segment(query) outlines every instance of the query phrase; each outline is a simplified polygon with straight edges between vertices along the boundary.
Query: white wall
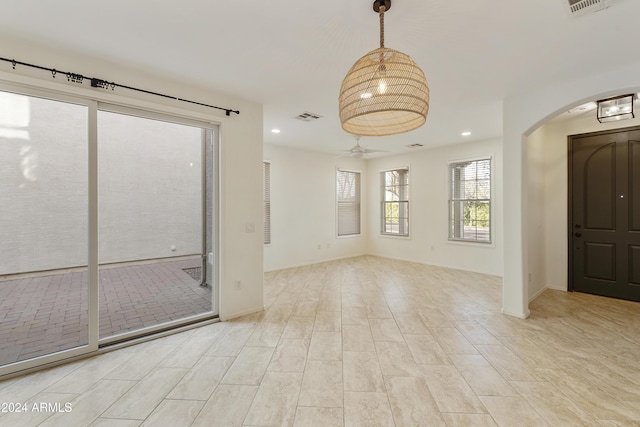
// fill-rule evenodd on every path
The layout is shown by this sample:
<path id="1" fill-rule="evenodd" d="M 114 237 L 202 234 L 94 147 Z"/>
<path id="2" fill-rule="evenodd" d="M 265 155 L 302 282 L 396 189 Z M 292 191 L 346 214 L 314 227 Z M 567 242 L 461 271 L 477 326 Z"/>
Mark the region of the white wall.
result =
<path id="1" fill-rule="evenodd" d="M 264 145 L 264 160 L 271 162 L 270 173 L 271 189 L 271 244 L 264 247 L 264 270 L 268 271 L 315 263 L 335 259 L 360 255 L 367 253 L 367 199 L 366 162 L 361 159 L 354 159 L 272 145 Z M 336 171 L 337 167 L 361 172 L 362 218 L 361 236 L 337 237 L 336 222 Z"/>
<path id="2" fill-rule="evenodd" d="M 220 318 L 226 319 L 263 309 L 263 252 L 262 235 L 258 232 L 246 233 L 246 224 L 253 223 L 259 232 L 262 219 L 262 105 L 213 91 L 207 88 L 173 80 L 168 76 L 153 75 L 153 70 L 126 69 L 120 65 L 69 52 L 54 51 L 45 47 L 3 37 L 0 41 L 0 49 L 6 57 L 14 57 L 22 61 L 102 78 L 131 86 L 170 94 L 184 98 L 240 110 L 240 115 L 225 116 L 224 112 L 125 90 L 107 91 L 66 83 L 66 78 L 60 74 L 55 80 L 46 72 L 29 70 L 19 66 L 14 72 L 9 64 L 0 69 L 0 80 L 86 97 L 94 97 L 110 102 L 219 123 L 221 148 L 220 183 L 221 187 L 220 202 Z M 241 289 L 234 289 L 234 281 L 241 281 Z M 220 58 L 221 63 L 234 58 Z"/>
<path id="3" fill-rule="evenodd" d="M 528 175 L 527 180 L 528 190 L 527 194 L 528 200 L 528 222 L 526 226 L 526 233 L 531 250 L 528 253 L 529 274 L 527 278 L 528 286 L 528 299 L 532 300 L 545 289 L 546 271 L 545 255 L 543 251 L 533 248 L 544 248 L 544 230 L 546 213 L 545 192 L 546 173 L 545 168 L 545 148 L 546 134 L 543 128 L 530 135 L 526 148 Z"/>
<path id="4" fill-rule="evenodd" d="M 503 265 L 501 220 L 502 204 L 502 168 L 501 141 L 497 139 L 462 144 L 367 160 L 359 160 L 265 144 L 264 159 L 271 162 L 271 193 L 272 243 L 264 247 L 264 267 L 268 271 L 364 254 L 369 254 L 496 275 L 502 275 Z M 491 155 L 493 174 L 493 243 L 489 245 L 448 242 L 448 193 L 447 166 L 450 161 L 478 158 Z M 380 236 L 380 170 L 410 165 L 410 239 Z M 362 181 L 362 237 L 336 238 L 335 193 L 335 172 L 337 167 L 363 172 Z"/>
<path id="5" fill-rule="evenodd" d="M 503 268 L 502 229 L 502 144 L 500 139 L 467 143 L 418 151 L 368 160 L 369 204 L 367 210 L 370 216 L 368 232 L 369 236 L 369 254 L 496 275 L 502 275 Z M 452 161 L 479 158 L 485 156 L 492 156 L 492 244 L 449 242 L 448 237 L 448 188 L 447 171 L 448 163 Z M 384 236 L 380 236 L 380 198 L 381 190 L 380 171 L 405 166 L 410 166 L 410 238 Z"/>

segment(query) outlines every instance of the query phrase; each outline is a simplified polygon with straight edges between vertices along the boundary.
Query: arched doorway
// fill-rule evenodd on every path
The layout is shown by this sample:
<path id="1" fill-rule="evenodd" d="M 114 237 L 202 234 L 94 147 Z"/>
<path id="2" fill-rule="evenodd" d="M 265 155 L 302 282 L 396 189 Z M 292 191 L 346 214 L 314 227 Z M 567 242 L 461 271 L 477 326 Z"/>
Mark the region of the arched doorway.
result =
<path id="1" fill-rule="evenodd" d="M 626 93 L 637 93 L 640 89 L 640 63 L 635 66 L 611 70 L 600 74 L 589 76 L 561 85 L 549 87 L 505 99 L 503 109 L 504 201 L 504 258 L 503 313 L 524 319 L 529 315 L 528 306 L 530 298 L 529 279 L 532 267 L 530 263 L 530 253 L 534 248 L 530 248 L 528 228 L 529 224 L 529 164 L 527 154 L 527 145 L 530 137 L 537 129 L 559 114 L 586 102 Z"/>

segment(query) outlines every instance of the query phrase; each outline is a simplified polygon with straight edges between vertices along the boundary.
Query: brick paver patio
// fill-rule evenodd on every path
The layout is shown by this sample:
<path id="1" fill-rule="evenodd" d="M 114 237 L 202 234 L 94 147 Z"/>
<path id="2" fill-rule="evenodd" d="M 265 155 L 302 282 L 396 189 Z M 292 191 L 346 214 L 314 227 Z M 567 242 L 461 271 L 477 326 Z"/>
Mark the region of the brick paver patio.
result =
<path id="1" fill-rule="evenodd" d="M 88 283 L 86 271 L 0 281 L 0 365 L 28 359 L 81 345 L 87 344 Z M 149 264 L 132 264 L 114 267 L 101 267 L 99 278 L 100 285 L 99 308 L 99 337 L 103 338 L 186 317 L 211 311 L 211 287 L 203 287 L 192 277 L 196 268 L 201 267 L 199 258 L 175 261 L 166 261 Z"/>

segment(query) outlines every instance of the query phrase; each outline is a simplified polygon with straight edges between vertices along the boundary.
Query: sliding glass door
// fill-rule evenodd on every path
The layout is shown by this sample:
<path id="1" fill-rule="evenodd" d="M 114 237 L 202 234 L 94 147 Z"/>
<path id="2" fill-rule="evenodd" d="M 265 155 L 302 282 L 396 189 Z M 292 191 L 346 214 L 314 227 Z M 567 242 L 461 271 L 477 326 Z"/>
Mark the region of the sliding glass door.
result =
<path id="1" fill-rule="evenodd" d="M 98 114 L 99 230 L 100 340 L 142 330 L 157 329 L 173 322 L 212 313 L 212 283 L 207 281 L 206 244 L 207 228 L 206 196 L 208 187 L 206 177 L 207 155 L 212 156 L 212 150 L 206 150 L 207 143 L 211 144 L 211 132 L 196 126 L 141 116 L 141 112 L 119 112 L 99 110 Z"/>
<path id="2" fill-rule="evenodd" d="M 51 100 L 25 94 L 0 91 L 0 366 L 10 365 L 56 352 L 87 347 L 89 343 L 88 312 L 88 232 L 88 126 L 89 108 L 78 100 Z"/>
<path id="3" fill-rule="evenodd" d="M 216 315 L 216 201 L 217 127 L 183 119 L 105 105 L 92 101 L 5 87 L 0 94 L 0 375 L 95 351 L 101 346 L 211 318 Z"/>

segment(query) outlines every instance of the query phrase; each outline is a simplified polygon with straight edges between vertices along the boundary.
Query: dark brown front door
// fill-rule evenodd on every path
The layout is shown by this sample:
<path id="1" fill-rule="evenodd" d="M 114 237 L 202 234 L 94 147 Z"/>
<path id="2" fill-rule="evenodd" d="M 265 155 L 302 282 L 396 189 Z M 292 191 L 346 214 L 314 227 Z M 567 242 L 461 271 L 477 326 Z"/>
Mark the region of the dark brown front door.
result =
<path id="1" fill-rule="evenodd" d="M 569 185 L 569 243 L 570 249 L 569 268 L 570 290 L 578 291 L 631 300 L 640 301 L 640 127 L 589 134 L 570 136 Z"/>

